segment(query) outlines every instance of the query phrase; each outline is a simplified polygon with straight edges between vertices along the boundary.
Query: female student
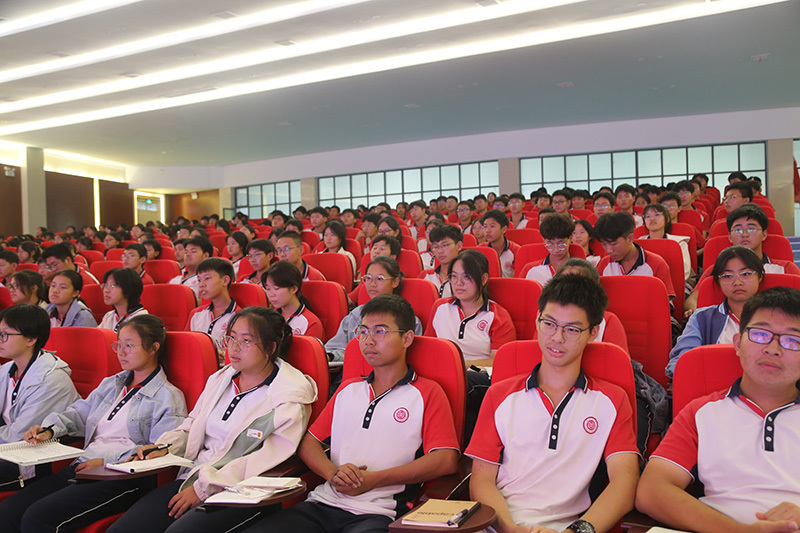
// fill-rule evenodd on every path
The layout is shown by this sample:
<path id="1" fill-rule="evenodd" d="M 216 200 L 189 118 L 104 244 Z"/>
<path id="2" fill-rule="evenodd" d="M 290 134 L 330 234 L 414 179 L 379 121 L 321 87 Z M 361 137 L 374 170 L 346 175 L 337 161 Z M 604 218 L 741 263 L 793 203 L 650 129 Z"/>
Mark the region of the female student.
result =
<path id="1" fill-rule="evenodd" d="M 467 250 L 461 252 L 450 264 L 449 279 L 454 297 L 440 299 L 434 305 L 429 323 L 425 334 L 451 340 L 459 346 L 468 364 L 480 366 L 490 366 L 497 349 L 505 343 L 516 340 L 516 332 L 509 313 L 497 303 L 489 299 L 488 285 L 489 273 L 488 259 L 482 254 L 474 250 Z"/>
<path id="2" fill-rule="evenodd" d="M 263 281 L 263 277 L 269 268 L 272 261 L 275 256 L 276 252 L 275 246 L 273 242 L 267 239 L 256 239 L 248 244 L 246 248 L 246 256 L 252 267 L 254 272 L 247 277 L 241 280 L 242 283 L 249 283 L 256 284 L 264 288 Z"/>
<path id="3" fill-rule="evenodd" d="M 576 244 L 582 247 L 586 255 L 586 259 L 593 265 L 596 266 L 602 257 L 593 254 L 591 247 L 594 237 L 594 231 L 592 225 L 587 220 L 576 219 L 572 237 L 572 243 Z"/>
<path id="4" fill-rule="evenodd" d="M 471 229 L 471 233 L 475 238 L 479 245 L 487 242 L 485 235 L 485 231 L 483 223 L 480 217 L 472 223 Z"/>
<path id="5" fill-rule="evenodd" d="M 83 287 L 83 278 L 76 270 L 62 270 L 53 275 L 49 289 L 49 304 L 46 309 L 50 316 L 51 327 L 96 327 L 97 323 L 91 311 L 79 298 L 80 293 Z"/>
<path id="6" fill-rule="evenodd" d="M 241 231 L 237 231 L 228 236 L 226 240 L 226 247 L 234 269 L 234 281 L 238 280 L 240 263 L 245 257 L 245 251 L 249 242 L 246 236 Z"/>
<path id="7" fill-rule="evenodd" d="M 148 314 L 147 310 L 141 305 L 140 300 L 143 289 L 143 284 L 140 276 L 132 269 L 118 268 L 107 271 L 104 275 L 102 286 L 104 303 L 114 308 L 105 314 L 98 327 L 117 331 L 126 321 L 135 316 Z"/>
<path id="8" fill-rule="evenodd" d="M 329 220 L 325 225 L 323 232 L 323 239 L 324 249 L 321 253 L 339 253 L 348 257 L 352 265 L 354 276 L 359 271 L 354 256 L 343 247 L 346 239 L 346 229 L 343 223 L 338 220 Z"/>
<path id="9" fill-rule="evenodd" d="M 311 310 L 309 302 L 301 293 L 302 281 L 302 275 L 295 265 L 288 261 L 284 260 L 275 263 L 268 269 L 264 283 L 268 300 L 273 307 L 280 312 L 295 335 L 307 335 L 316 337 L 324 340 L 324 330 L 320 320 Z"/>
<path id="10" fill-rule="evenodd" d="M 0 310 L 0 357 L 7 361 L 0 368 L 0 412 L 3 420 L 0 426 L 0 443 L 19 442 L 28 428 L 40 421 L 49 413 L 61 411 L 80 398 L 70 378 L 70 370 L 66 363 L 52 353 L 43 349 L 50 336 L 50 324 L 47 312 L 36 305 L 20 304 Z M 0 462 L 0 490 L 15 490 L 21 488 L 26 480 L 34 476 L 34 467 L 21 467 L 9 462 Z"/>
<path id="11" fill-rule="evenodd" d="M 23 241 L 17 248 L 17 254 L 21 263 L 37 264 L 41 251 L 37 245 L 30 241 Z"/>
<path id="12" fill-rule="evenodd" d="M 284 361 L 292 340 L 291 330 L 277 311 L 260 307 L 249 307 L 235 314 L 230 323 L 225 341 L 231 363 L 210 377 L 194 409 L 179 427 L 158 437 L 156 445 L 170 445 L 169 452 L 193 460 L 195 467 L 181 472 L 176 481 L 163 485 L 140 500 L 109 529 L 109 533 L 229 531 L 250 518 L 260 515 L 262 509 L 225 507 L 206 513 L 193 509 L 210 496 L 249 477 L 258 475 L 284 461 L 294 453 L 305 431 L 312 403 L 316 398 L 316 387 L 310 379 Z M 168 450 L 156 450 L 146 456 L 151 459 L 165 454 Z M 137 458 L 156 446 L 144 446 L 137 451 Z"/>
<path id="13" fill-rule="evenodd" d="M 691 268 L 691 261 L 688 246 L 690 239 L 686 236 L 671 234 L 672 224 L 670 214 L 666 207 L 660 204 L 648 204 L 643 211 L 643 219 L 649 234 L 640 237 L 640 239 L 668 239 L 676 241 L 680 246 L 682 254 L 684 270 L 684 280 L 686 281 L 692 273 Z"/>
<path id="14" fill-rule="evenodd" d="M 86 399 L 78 400 L 65 409 L 48 414 L 39 425 L 32 425 L 23 438 L 30 443 L 67 435 L 84 438 L 84 453 L 69 466 L 28 486 L 0 504 L 0 530 L 33 533 L 48 531 L 74 531 L 105 517 L 122 512 L 156 486 L 155 475 L 127 480 L 80 483 L 70 483 L 77 472 L 124 460 L 135 453 L 138 447 L 154 442 L 157 436 L 178 426 L 187 415 L 183 393 L 168 382 L 162 365 L 166 350 L 166 333 L 163 323 L 157 316 L 143 315 L 128 320 L 119 331 L 118 339 L 112 346 L 118 356 L 122 372 L 104 379 Z"/>
<path id="15" fill-rule="evenodd" d="M 732 344 L 734 334 L 739 333 L 739 320 L 745 302 L 757 293 L 765 272 L 763 263 L 753 251 L 743 246 L 732 246 L 720 252 L 711 272 L 716 288 L 720 290 L 725 298 L 721 304 L 700 308 L 692 314 L 670 354 L 670 359 L 666 368 L 667 376 L 672 377 L 676 363 L 682 354 L 691 349 L 701 345 L 724 344 Z"/>
<path id="16" fill-rule="evenodd" d="M 403 275 L 396 260 L 388 256 L 377 256 L 367 266 L 366 273 L 361 280 L 370 299 L 380 295 L 391 294 L 399 294 L 402 288 L 402 281 Z M 324 345 L 331 361 L 343 361 L 345 349 L 350 340 L 355 338 L 355 329 L 361 324 L 361 312 L 363 305 L 355 307 L 341 322 L 336 335 Z M 423 328 L 417 317 L 415 330 L 415 334 L 422 335 Z"/>
<path id="17" fill-rule="evenodd" d="M 43 277 L 37 272 L 29 270 L 23 270 L 17 272 L 12 276 L 11 281 L 7 286 L 11 299 L 14 304 L 27 304 L 36 305 L 44 309 L 47 305 L 47 290 L 44 285 Z"/>

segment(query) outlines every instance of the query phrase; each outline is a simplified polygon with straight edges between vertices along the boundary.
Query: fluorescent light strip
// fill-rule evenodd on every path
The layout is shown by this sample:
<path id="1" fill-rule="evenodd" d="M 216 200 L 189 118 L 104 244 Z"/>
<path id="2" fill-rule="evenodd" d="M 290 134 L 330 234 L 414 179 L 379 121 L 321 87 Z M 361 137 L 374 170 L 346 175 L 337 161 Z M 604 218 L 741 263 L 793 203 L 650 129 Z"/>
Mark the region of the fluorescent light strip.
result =
<path id="1" fill-rule="evenodd" d="M 484 8 L 470 8 L 360 31 L 336 35 L 302 43 L 288 47 L 271 48 L 137 77 L 63 91 L 12 102 L 0 104 L 0 114 L 8 113 L 139 88 L 222 72 L 299 57 L 411 35 L 480 22 L 583 2 L 588 0 L 555 0 L 532 2 L 528 0 L 518 0 Z"/>
<path id="2" fill-rule="evenodd" d="M 0 135 L 8 135 L 105 119 L 223 99 L 238 96 L 379 72 L 461 58 L 623 31 L 784 2 L 789 0 L 720 0 L 713 2 L 679 7 L 648 13 L 536 31 L 512 36 L 475 42 L 467 44 L 343 65 L 261 81 L 221 88 L 215 91 L 195 94 L 177 98 L 153 100 L 8 126 L 0 128 Z"/>
<path id="3" fill-rule="evenodd" d="M 251 28 L 288 20 L 346 6 L 368 2 L 373 0 L 309 0 L 267 10 L 250 15 L 212 23 L 100 49 L 89 52 L 7 70 L 0 72 L 0 83 L 12 81 L 87 65 L 167 47 L 235 32 Z"/>
<path id="4" fill-rule="evenodd" d="M 79 154 L 51 149 L 44 149 L 45 155 L 50 154 L 64 158 L 79 161 L 83 161 L 105 165 L 119 167 L 123 169 L 127 168 L 127 165 L 117 162 L 106 160 L 96 158 Z"/>
<path id="5" fill-rule="evenodd" d="M 0 37 L 3 37 L 39 28 L 123 6 L 141 1 L 143 0 L 85 0 L 79 2 L 18 19 L 0 23 Z"/>

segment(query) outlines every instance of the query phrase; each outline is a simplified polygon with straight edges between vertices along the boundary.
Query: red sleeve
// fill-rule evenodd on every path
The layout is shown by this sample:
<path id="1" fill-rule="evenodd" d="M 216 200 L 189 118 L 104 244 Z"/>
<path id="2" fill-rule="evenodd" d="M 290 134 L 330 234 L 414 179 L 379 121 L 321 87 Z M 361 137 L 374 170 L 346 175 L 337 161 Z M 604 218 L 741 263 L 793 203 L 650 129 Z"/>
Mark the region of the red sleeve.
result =
<path id="1" fill-rule="evenodd" d="M 509 342 L 515 341 L 517 337 L 514 325 L 509 313 L 501 306 L 492 301 L 493 305 L 494 319 L 490 328 L 489 333 L 491 341 L 491 349 L 494 350 L 498 349 L 505 344 Z"/>
<path id="2" fill-rule="evenodd" d="M 613 384 L 599 380 L 590 380 L 590 387 L 599 390 L 611 400 L 616 410 L 616 416 L 603 452 L 606 459 L 613 454 L 633 452 L 638 454 L 637 444 L 633 416 L 633 409 L 627 395 L 623 389 Z"/>
<path id="3" fill-rule="evenodd" d="M 317 338 L 321 340 L 325 338 L 324 329 L 319 318 L 315 314 L 310 311 L 306 309 L 303 314 L 308 321 L 308 326 L 305 335 L 312 336 Z"/>
<path id="4" fill-rule="evenodd" d="M 628 355 L 630 353 L 627 341 L 627 336 L 623 325 L 618 317 L 613 312 L 606 311 L 605 315 L 606 325 L 604 332 L 603 338 L 600 342 L 608 342 L 619 346 L 623 348 Z"/>
<path id="5" fill-rule="evenodd" d="M 452 299 L 448 298 L 441 298 L 435 302 L 431 310 L 429 317 L 429 321 L 425 328 L 424 335 L 431 337 L 437 337 L 437 335 L 433 325 L 433 321 L 440 306 L 447 304 Z"/>
<path id="6" fill-rule="evenodd" d="M 452 411 L 444 392 L 438 383 L 424 378 L 418 378 L 414 385 L 423 394 L 424 408 L 424 416 L 422 434 L 423 451 L 427 454 L 436 449 L 449 448 L 461 451 L 456 434 Z"/>
<path id="7" fill-rule="evenodd" d="M 512 391 L 520 389 L 520 379 L 525 380 L 527 376 L 519 376 L 515 378 L 511 378 L 490 386 L 481 405 L 475 427 L 470 442 L 465 451 L 465 455 L 495 464 L 500 464 L 504 447 L 499 435 L 495 422 L 496 409 L 508 395 Z"/>
<path id="8" fill-rule="evenodd" d="M 202 306 L 201 307 L 197 307 L 191 311 L 189 316 L 188 317 L 186 325 L 184 329 L 184 331 L 193 331 L 191 328 L 191 323 L 194 316 L 201 310 Z"/>
<path id="9" fill-rule="evenodd" d="M 349 301 L 357 305 L 358 305 L 358 300 L 359 292 L 361 288 L 361 285 L 357 285 L 351 292 L 347 294 Z"/>
<path id="10" fill-rule="evenodd" d="M 335 393 L 326 404 L 323 410 L 312 424 L 308 427 L 308 432 L 312 434 L 318 441 L 323 442 L 331 437 L 332 420 L 335 404 L 341 391 L 351 384 L 360 380 L 360 378 L 355 378 L 345 382 L 340 385 Z"/>
<path id="11" fill-rule="evenodd" d="M 435 270 L 433 269 L 426 269 L 428 270 L 423 270 L 418 276 L 419 279 L 424 279 L 429 275 L 435 272 Z M 418 252 L 417 253 L 419 256 Z"/>

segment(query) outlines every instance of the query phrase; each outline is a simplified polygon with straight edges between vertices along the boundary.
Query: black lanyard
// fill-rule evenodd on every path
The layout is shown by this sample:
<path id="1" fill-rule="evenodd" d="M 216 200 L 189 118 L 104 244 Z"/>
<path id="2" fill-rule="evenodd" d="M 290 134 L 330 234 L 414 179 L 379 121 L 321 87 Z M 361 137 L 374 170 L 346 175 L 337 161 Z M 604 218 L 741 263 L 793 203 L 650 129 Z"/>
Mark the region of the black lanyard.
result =
<path id="1" fill-rule="evenodd" d="M 113 409 L 106 420 L 111 421 L 114 417 L 122 408 L 128 402 L 135 396 L 137 392 L 152 380 L 160 371 L 161 367 L 157 366 L 155 370 L 144 380 L 132 388 Z M 129 380 L 133 380 L 133 373 L 131 373 Z"/>
<path id="2" fill-rule="evenodd" d="M 20 376 L 19 380 L 17 380 L 13 389 L 12 394 L 11 400 L 12 404 L 15 402 L 18 394 L 22 379 L 23 379 L 29 369 L 35 361 L 39 354 L 34 354 L 28 363 Z M 9 378 L 13 379 L 13 377 L 17 370 L 17 366 L 16 363 L 13 363 L 9 371 Z"/>
<path id="3" fill-rule="evenodd" d="M 232 400 L 226 410 L 222 418 L 223 421 L 227 421 L 228 419 L 242 399 L 247 395 L 253 392 L 261 387 L 270 385 L 277 375 L 279 369 L 277 365 L 275 365 L 274 369 L 264 381 L 258 385 L 244 392 L 237 393 Z M 231 380 L 234 386 L 236 391 L 238 391 L 238 386 L 235 381 L 240 376 L 241 372 L 237 372 Z"/>

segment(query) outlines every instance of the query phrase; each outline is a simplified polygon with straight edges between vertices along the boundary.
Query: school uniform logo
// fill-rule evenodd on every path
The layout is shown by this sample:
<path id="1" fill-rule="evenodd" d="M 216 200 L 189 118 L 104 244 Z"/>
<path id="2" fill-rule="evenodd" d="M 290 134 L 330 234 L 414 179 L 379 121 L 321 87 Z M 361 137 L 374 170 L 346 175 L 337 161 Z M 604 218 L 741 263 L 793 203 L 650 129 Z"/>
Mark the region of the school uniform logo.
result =
<path id="1" fill-rule="evenodd" d="M 407 421 L 409 417 L 409 412 L 405 407 L 400 407 L 394 411 L 393 416 L 394 420 L 399 423 L 403 423 Z"/>
<path id="2" fill-rule="evenodd" d="M 587 417 L 583 422 L 583 427 L 585 431 L 589 434 L 593 434 L 597 431 L 598 427 L 598 423 L 596 417 Z"/>
<path id="3" fill-rule="evenodd" d="M 477 325 L 478 329 L 481 331 L 485 331 L 488 325 L 488 322 L 485 320 L 481 320 Z"/>

